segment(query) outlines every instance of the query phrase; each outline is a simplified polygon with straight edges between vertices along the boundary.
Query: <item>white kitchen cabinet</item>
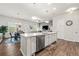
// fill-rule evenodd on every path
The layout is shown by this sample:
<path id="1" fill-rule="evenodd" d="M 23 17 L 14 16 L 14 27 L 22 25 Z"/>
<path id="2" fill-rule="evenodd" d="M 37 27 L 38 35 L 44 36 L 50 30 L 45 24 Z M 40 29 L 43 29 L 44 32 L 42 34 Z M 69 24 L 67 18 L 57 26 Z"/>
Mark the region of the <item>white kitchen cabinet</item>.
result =
<path id="1" fill-rule="evenodd" d="M 20 49 L 23 55 L 27 55 L 27 41 L 24 36 L 21 36 L 21 45 L 20 43 L 21 48 Z"/>
<path id="2" fill-rule="evenodd" d="M 45 35 L 45 47 L 49 45 L 49 36 L 47 35 Z"/>
<path id="3" fill-rule="evenodd" d="M 56 34 L 52 32 L 47 32 L 47 33 L 31 33 L 31 34 L 25 33 L 25 34 L 21 34 L 21 48 L 20 49 L 22 53 L 24 56 L 30 56 L 33 54 L 37 51 L 37 48 L 39 48 L 43 46 L 42 43 L 44 43 L 45 45 L 44 47 L 45 47 L 49 45 L 58 39 L 56 39 Z M 39 41 L 37 41 L 37 38 L 41 39 L 43 35 L 43 39 L 45 39 L 45 41 L 41 41 L 41 43 L 38 45 L 37 44 L 38 42 L 40 42 L 40 40 Z M 41 46 L 40 45 L 41 44 Z M 39 47 L 38 46 L 39 46 Z"/>
<path id="4" fill-rule="evenodd" d="M 55 33 L 51 35 L 51 39 L 52 37 L 51 41 L 52 43 L 56 41 L 57 39 L 57 34 Z"/>
<path id="5" fill-rule="evenodd" d="M 45 35 L 45 47 L 49 45 L 57 40 L 56 33 L 55 34 L 51 34 Z"/>
<path id="6" fill-rule="evenodd" d="M 48 40 L 49 38 L 49 46 L 53 41 L 51 40 L 53 40 L 52 36 L 53 37 L 52 35 L 47 35 L 49 36 Z"/>
<path id="7" fill-rule="evenodd" d="M 30 38 L 31 44 L 31 53 L 34 54 L 32 53 L 36 52 L 36 37 L 32 37 Z"/>
<path id="8" fill-rule="evenodd" d="M 21 36 L 21 50 L 22 54 L 26 56 L 26 55 L 29 56 L 33 54 L 36 50 L 36 37 L 26 37 L 28 38 Z"/>

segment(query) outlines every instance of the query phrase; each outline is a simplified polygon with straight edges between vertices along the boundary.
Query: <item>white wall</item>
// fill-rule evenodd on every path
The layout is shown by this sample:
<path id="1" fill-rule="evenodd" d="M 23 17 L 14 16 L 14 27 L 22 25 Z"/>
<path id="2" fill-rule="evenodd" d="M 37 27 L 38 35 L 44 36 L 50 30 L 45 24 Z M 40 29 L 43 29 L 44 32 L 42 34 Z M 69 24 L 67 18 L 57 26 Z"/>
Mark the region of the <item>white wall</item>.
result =
<path id="1" fill-rule="evenodd" d="M 31 30 L 29 27 L 29 25 L 32 25 L 34 29 L 32 30 L 34 31 L 38 30 L 34 28 L 37 28 L 38 24 L 37 26 L 37 23 L 25 20 L 23 20 L 15 18 L 8 17 L 4 16 L 0 16 L 0 25 L 4 25 L 8 26 L 8 23 L 21 23 L 22 24 L 22 28 L 21 29 L 25 32 L 30 32 Z"/>
<path id="2" fill-rule="evenodd" d="M 54 20 L 54 27 L 53 31 L 57 31 L 58 35 L 57 33 L 58 38 L 67 40 L 71 41 L 75 41 L 79 42 L 79 11 L 77 11 L 71 14 L 66 14 L 58 16 L 53 18 Z M 66 26 L 66 21 L 68 20 L 72 20 L 73 21 L 73 25 L 69 26 Z"/>

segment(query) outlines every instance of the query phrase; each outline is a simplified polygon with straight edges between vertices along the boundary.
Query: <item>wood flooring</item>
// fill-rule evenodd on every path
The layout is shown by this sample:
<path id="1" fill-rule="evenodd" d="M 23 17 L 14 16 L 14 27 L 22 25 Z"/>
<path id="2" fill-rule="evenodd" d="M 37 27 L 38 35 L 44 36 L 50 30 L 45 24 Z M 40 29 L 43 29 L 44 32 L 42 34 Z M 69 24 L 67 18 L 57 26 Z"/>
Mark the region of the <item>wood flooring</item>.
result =
<path id="1" fill-rule="evenodd" d="M 14 44 L 12 43 L 5 43 L 6 40 L 4 40 L 0 45 L 0 56 L 22 56 L 22 54 L 20 50 L 20 43 L 19 42 Z"/>
<path id="2" fill-rule="evenodd" d="M 51 44 L 51 45 L 44 49 L 39 52 L 38 52 L 34 55 L 39 56 L 79 56 L 79 42 L 73 42 L 60 39 L 58 40 L 57 41 L 55 44 Z M 0 56 L 22 56 L 22 54 L 20 50 L 20 43 L 13 44 L 7 43 L 6 45 L 3 41 L 0 45 Z"/>
<path id="3" fill-rule="evenodd" d="M 60 39 L 62 40 L 58 40 L 56 44 L 53 45 L 55 46 L 51 45 L 45 49 L 35 55 L 40 56 L 79 56 L 79 42 L 75 42 L 67 41 Z"/>

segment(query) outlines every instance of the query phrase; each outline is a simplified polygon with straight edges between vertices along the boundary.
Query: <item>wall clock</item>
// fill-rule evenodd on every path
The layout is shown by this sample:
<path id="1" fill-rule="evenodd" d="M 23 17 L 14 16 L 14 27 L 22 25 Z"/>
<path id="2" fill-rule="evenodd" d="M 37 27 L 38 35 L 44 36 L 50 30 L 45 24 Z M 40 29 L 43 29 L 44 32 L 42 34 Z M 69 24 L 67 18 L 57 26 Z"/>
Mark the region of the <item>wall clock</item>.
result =
<path id="1" fill-rule="evenodd" d="M 71 26 L 73 23 L 73 21 L 72 20 L 68 20 L 66 23 L 67 26 Z"/>

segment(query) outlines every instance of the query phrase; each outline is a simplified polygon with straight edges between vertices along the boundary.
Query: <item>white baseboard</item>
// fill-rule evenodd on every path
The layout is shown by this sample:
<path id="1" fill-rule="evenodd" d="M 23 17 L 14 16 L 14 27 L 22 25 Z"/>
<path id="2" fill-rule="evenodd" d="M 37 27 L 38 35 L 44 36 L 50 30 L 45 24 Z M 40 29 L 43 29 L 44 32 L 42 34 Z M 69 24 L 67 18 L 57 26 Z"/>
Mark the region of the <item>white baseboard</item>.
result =
<path id="1" fill-rule="evenodd" d="M 79 42 L 79 40 L 78 40 L 66 39 L 59 38 L 57 39 L 62 39 L 63 40 L 75 42 Z"/>

